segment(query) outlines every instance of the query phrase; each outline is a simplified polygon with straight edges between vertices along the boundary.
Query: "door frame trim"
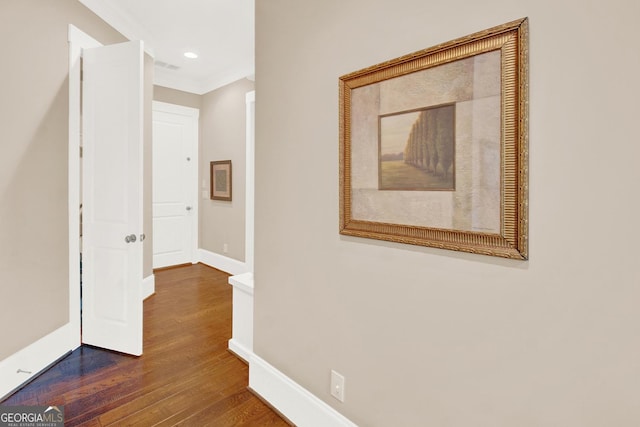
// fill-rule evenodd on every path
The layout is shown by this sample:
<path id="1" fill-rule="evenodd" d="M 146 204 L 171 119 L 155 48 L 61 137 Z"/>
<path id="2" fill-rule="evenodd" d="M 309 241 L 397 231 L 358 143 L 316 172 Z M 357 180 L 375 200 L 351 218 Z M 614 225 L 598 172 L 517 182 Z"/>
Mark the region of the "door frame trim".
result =
<path id="1" fill-rule="evenodd" d="M 71 330 L 77 334 L 74 340 L 75 344 L 74 349 L 81 345 L 80 281 L 80 221 L 79 217 L 80 199 L 80 166 L 81 128 L 81 61 L 83 49 L 104 46 L 99 42 L 70 23 L 68 29 L 69 53 L 69 116 L 68 173 L 68 203 L 69 225 L 69 321 L 71 325 Z"/>
<path id="2" fill-rule="evenodd" d="M 246 177 L 245 190 L 246 194 L 245 211 L 245 262 L 247 272 L 253 273 L 254 269 L 254 246 L 255 214 L 255 90 L 249 92 L 245 94 L 246 110 L 246 166 Z"/>
<path id="3" fill-rule="evenodd" d="M 194 121 L 194 140 L 189 142 L 192 144 L 192 160 L 195 167 L 191 172 L 191 176 L 188 179 L 191 184 L 188 188 L 190 188 L 190 195 L 194 214 L 190 215 L 191 219 L 191 225 L 192 237 L 190 245 L 190 259 L 193 264 L 199 262 L 199 208 L 199 171 L 200 167 L 199 160 L 199 118 L 200 110 L 196 108 L 163 102 L 154 100 L 152 104 L 152 113 L 159 112 L 178 115 L 186 117 Z M 152 214 L 152 222 L 153 220 L 153 212 Z M 152 123 L 154 119 L 152 116 Z"/>

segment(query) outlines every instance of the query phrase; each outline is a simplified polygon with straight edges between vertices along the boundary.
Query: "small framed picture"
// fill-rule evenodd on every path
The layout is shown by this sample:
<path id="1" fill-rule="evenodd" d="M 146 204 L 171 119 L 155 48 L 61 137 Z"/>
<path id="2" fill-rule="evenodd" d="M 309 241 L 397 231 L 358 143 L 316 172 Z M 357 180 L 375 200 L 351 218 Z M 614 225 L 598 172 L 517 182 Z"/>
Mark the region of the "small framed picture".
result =
<path id="1" fill-rule="evenodd" d="M 210 199 L 214 200 L 231 201 L 232 199 L 232 169 L 231 160 L 225 160 L 221 161 L 210 161 Z"/>

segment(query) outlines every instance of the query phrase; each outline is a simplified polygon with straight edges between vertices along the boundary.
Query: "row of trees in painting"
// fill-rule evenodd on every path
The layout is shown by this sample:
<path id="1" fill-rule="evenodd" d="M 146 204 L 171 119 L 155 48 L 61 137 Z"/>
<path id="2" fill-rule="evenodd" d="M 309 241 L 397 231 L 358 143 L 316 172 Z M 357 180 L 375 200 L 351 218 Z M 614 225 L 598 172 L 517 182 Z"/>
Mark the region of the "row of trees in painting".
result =
<path id="1" fill-rule="evenodd" d="M 450 191 L 455 189 L 455 103 L 421 110 L 380 116 L 379 190 L 446 190 Z"/>
<path id="2" fill-rule="evenodd" d="M 439 176 L 448 181 L 453 171 L 455 140 L 454 124 L 455 116 L 455 105 L 447 105 L 422 111 L 411 129 L 404 152 L 404 162 L 434 175 Z"/>

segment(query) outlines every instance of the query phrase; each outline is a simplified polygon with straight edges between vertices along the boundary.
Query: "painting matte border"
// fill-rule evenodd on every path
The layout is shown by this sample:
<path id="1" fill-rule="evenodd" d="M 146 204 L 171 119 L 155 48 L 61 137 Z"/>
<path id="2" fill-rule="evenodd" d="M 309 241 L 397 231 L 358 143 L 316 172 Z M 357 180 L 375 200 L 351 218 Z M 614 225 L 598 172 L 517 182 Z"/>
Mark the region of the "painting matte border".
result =
<path id="1" fill-rule="evenodd" d="M 528 18 L 523 18 L 345 75 L 339 78 L 340 186 L 340 212 L 339 233 L 345 235 L 516 259 L 528 259 Z M 461 230 L 456 228 L 411 224 L 392 218 L 388 220 L 372 220 L 358 217 L 361 200 L 353 195 L 359 190 L 351 184 L 360 178 L 359 169 L 354 167 L 363 155 L 362 150 L 353 146 L 352 136 L 369 120 L 378 120 L 377 116 L 363 119 L 362 114 L 354 114 L 352 100 L 355 91 L 394 79 L 403 78 L 419 72 L 496 51 L 500 54 L 499 106 L 495 108 L 499 119 L 499 165 L 494 173 L 499 174 L 499 190 L 495 208 L 498 212 L 498 225 L 494 231 Z M 421 210 L 414 215 L 429 218 L 430 211 Z M 410 202 L 405 209 L 413 209 Z"/>

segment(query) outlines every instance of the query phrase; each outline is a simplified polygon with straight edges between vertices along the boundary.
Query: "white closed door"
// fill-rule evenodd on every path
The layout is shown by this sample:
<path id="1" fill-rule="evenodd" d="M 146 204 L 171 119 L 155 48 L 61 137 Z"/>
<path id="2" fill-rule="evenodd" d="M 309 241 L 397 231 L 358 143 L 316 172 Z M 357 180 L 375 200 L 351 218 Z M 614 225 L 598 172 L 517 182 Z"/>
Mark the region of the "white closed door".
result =
<path id="1" fill-rule="evenodd" d="M 142 173 L 143 149 L 143 42 L 133 41 L 124 43 L 83 50 L 83 184 L 83 249 L 82 342 L 87 344 L 135 355 L 142 355 L 143 302 L 142 297 L 142 252 L 143 212 Z"/>
<path id="2" fill-rule="evenodd" d="M 158 268 L 194 262 L 197 247 L 198 199 L 198 147 L 197 143 L 198 133 L 198 110 L 154 101 L 153 122 L 153 249 L 153 267 Z"/>

